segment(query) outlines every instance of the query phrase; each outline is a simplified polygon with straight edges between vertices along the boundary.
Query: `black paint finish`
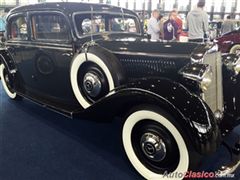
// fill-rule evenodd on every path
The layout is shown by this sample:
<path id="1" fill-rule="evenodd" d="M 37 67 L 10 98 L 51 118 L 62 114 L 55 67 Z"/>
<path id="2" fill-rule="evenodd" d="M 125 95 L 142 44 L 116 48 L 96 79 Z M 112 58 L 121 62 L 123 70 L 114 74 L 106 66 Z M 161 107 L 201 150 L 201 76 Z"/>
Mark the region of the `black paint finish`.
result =
<path id="1" fill-rule="evenodd" d="M 15 89 L 18 94 L 44 106 L 55 110 L 69 116 L 78 115 L 90 117 L 92 115 L 102 115 L 111 117 L 119 115 L 124 116 L 132 107 L 142 104 L 150 104 L 163 108 L 177 118 L 184 129 L 185 129 L 193 143 L 195 149 L 204 154 L 208 154 L 215 151 L 220 142 L 220 132 L 212 111 L 200 96 L 201 90 L 195 81 L 184 79 L 180 73 L 181 68 L 187 67 L 194 61 L 198 63 L 203 63 L 204 57 L 213 47 L 213 45 L 200 45 L 193 43 L 161 42 L 154 42 L 149 40 L 144 37 L 142 28 L 138 33 L 123 33 L 119 32 L 111 33 L 102 33 L 79 37 L 77 35 L 73 20 L 73 13 L 78 12 L 82 12 L 91 13 L 91 8 L 93 12 L 115 13 L 134 16 L 139 21 L 137 15 L 131 11 L 112 6 L 81 3 L 45 3 L 41 4 L 25 6 L 17 8 L 11 11 L 7 19 L 9 23 L 12 17 L 22 14 L 26 15 L 28 24 L 27 28 L 28 34 L 27 40 L 13 40 L 8 38 L 5 44 L 7 48 L 1 49 L 1 61 L 8 67 L 9 71 L 16 70 L 12 75 L 14 79 Z M 112 92 L 97 101 L 87 109 L 80 106 L 73 93 L 70 81 L 70 70 L 72 62 L 77 55 L 81 53 L 87 53 L 89 47 L 85 44 L 90 42 L 101 49 L 110 53 L 119 60 L 127 77 L 125 82 L 118 87 Z M 32 37 L 30 19 L 35 14 L 47 14 L 50 12 L 61 15 L 65 20 L 68 31 L 70 37 L 68 41 L 45 41 L 37 40 Z M 223 85 L 224 89 L 225 113 L 226 117 L 230 115 L 234 123 L 239 116 L 240 100 L 239 90 L 240 86 L 240 80 L 238 76 L 233 78 L 231 71 L 223 66 Z M 204 69 L 205 65 L 196 65 L 198 72 Z M 10 28 L 8 24 L 7 32 L 9 37 L 9 32 Z M 193 73 L 191 69 L 187 69 L 189 73 Z M 234 97 L 236 103 L 232 102 Z M 227 117 L 223 121 L 227 121 Z"/>

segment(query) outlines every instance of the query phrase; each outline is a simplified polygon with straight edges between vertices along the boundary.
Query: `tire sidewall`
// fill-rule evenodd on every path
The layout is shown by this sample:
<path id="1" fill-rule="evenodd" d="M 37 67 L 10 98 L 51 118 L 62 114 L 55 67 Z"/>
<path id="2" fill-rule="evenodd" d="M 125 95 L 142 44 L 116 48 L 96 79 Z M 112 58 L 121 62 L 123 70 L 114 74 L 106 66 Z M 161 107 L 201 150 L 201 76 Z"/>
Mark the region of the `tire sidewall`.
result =
<path id="1" fill-rule="evenodd" d="M 235 54 L 236 54 L 236 50 L 239 50 L 240 52 L 240 44 L 235 44 L 237 45 L 232 46 L 230 50 L 230 53 Z"/>
<path id="2" fill-rule="evenodd" d="M 168 179 L 167 177 L 160 174 L 157 174 L 151 171 L 144 166 L 138 158 L 135 153 L 132 145 L 131 134 L 132 131 L 134 126 L 139 122 L 144 119 L 149 119 L 159 123 L 167 129 L 174 138 L 177 143 L 177 144 L 179 151 L 180 156 L 179 159 L 179 163 L 173 173 L 177 172 L 179 173 L 180 172 L 184 173 L 188 170 L 190 163 L 189 147 L 188 141 L 183 140 L 186 138 L 186 137 L 179 125 L 171 118 L 167 115 L 161 111 L 159 111 L 153 108 L 140 108 L 133 110 L 127 118 L 124 124 L 122 134 L 123 145 L 128 158 L 134 167 L 144 178 L 149 179 L 155 180 L 160 179 Z"/>
<path id="3" fill-rule="evenodd" d="M 85 109 L 92 105 L 91 104 L 84 96 L 79 87 L 78 80 L 78 72 L 83 64 L 86 62 L 91 62 L 97 64 L 101 69 L 104 73 L 107 79 L 107 80 L 109 87 L 109 92 L 114 90 L 115 86 L 113 78 L 111 73 L 108 67 L 101 58 L 96 55 L 92 53 L 87 53 L 87 57 L 88 59 L 86 61 L 86 54 L 85 53 L 79 54 L 73 61 L 71 66 L 70 75 L 71 84 L 74 94 L 80 105 Z"/>
<path id="4" fill-rule="evenodd" d="M 6 81 L 5 83 L 4 72 L 5 68 L 4 64 L 1 64 L 0 67 L 0 71 L 1 81 L 4 89 L 6 93 L 9 97 L 9 98 L 14 99 L 18 98 L 17 97 L 17 96 L 16 92 L 12 93 L 7 86 Z"/>

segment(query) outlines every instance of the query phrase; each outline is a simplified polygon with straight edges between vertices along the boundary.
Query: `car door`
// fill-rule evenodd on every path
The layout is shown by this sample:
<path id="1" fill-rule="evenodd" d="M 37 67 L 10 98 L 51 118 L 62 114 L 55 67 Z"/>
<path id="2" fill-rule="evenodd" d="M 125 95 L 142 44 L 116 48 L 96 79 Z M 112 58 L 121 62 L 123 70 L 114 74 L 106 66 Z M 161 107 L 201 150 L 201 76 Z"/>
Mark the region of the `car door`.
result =
<path id="1" fill-rule="evenodd" d="M 22 78 L 21 69 L 21 65 L 24 60 L 27 60 L 27 58 L 23 58 L 22 53 L 24 46 L 28 41 L 29 39 L 29 30 L 27 24 L 27 18 L 26 13 L 18 13 L 16 14 L 12 14 L 8 19 L 7 32 L 7 36 L 6 47 L 15 64 L 15 65 L 19 71 L 17 71 L 17 81 L 18 86 L 16 86 L 16 90 L 22 92 L 24 91 L 24 86 L 25 82 Z M 29 69 L 30 72 L 33 69 Z"/>
<path id="2" fill-rule="evenodd" d="M 28 82 L 26 88 L 29 95 L 41 101 L 46 101 L 49 103 L 57 104 L 61 104 L 71 103 L 75 99 L 73 95 L 70 80 L 69 74 L 70 64 L 73 57 L 73 50 L 72 45 L 71 30 L 67 19 L 62 13 L 58 12 L 29 12 L 29 18 L 31 33 L 29 44 L 26 44 L 24 49 L 22 51 L 22 56 L 29 58 L 29 63 L 22 63 L 24 78 L 24 80 Z M 29 69 L 33 69 L 30 72 Z"/>

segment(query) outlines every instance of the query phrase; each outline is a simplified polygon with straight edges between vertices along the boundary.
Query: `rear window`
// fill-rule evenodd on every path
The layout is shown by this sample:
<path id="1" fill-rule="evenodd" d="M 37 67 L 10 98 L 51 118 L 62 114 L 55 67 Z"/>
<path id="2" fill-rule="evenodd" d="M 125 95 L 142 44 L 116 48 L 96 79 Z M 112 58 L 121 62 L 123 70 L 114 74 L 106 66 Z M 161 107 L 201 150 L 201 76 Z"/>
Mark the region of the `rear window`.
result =
<path id="1" fill-rule="evenodd" d="M 88 14 L 76 14 L 74 17 L 76 27 L 79 35 L 86 35 L 92 33 L 97 34 L 95 33 L 110 32 L 122 32 L 139 33 L 139 25 L 136 17 L 130 16 L 115 15 L 109 14 L 92 14 L 94 15 Z"/>

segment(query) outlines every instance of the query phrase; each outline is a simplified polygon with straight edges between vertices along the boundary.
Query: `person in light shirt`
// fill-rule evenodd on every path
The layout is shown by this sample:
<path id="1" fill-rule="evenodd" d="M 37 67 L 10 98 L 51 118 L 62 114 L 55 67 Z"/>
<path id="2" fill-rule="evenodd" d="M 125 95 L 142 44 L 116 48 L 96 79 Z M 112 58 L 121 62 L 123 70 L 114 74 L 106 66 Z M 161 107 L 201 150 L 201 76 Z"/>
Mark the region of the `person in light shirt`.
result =
<path id="1" fill-rule="evenodd" d="M 221 33 L 224 34 L 230 32 L 234 30 L 234 23 L 231 19 L 230 15 L 229 14 L 226 18 L 226 19 L 223 23 L 221 29 Z"/>
<path id="2" fill-rule="evenodd" d="M 204 42 L 204 36 L 205 34 L 208 35 L 209 26 L 208 23 L 208 16 L 206 12 L 204 10 L 205 4 L 205 0 L 199 0 L 198 5 L 197 3 L 197 8 L 195 8 L 190 12 L 188 13 L 187 17 L 188 31 L 189 41 L 192 42 Z"/>
<path id="3" fill-rule="evenodd" d="M 149 36 L 150 34 L 151 40 L 159 40 L 160 27 L 159 26 L 158 19 L 160 15 L 159 11 L 157 10 L 153 10 L 152 15 L 153 16 L 149 19 L 148 24 L 148 30 L 147 32 Z"/>

